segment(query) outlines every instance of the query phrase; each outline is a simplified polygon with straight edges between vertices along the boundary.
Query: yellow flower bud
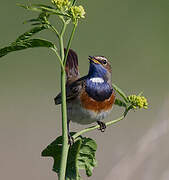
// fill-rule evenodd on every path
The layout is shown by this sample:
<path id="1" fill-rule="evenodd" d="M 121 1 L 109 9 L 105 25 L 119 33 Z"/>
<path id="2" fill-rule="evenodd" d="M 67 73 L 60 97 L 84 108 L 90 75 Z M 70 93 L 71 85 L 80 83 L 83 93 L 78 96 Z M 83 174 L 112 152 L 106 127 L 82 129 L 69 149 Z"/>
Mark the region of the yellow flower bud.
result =
<path id="1" fill-rule="evenodd" d="M 79 6 L 72 6 L 70 9 L 70 13 L 74 22 L 76 22 L 76 20 L 81 18 L 85 18 L 84 14 L 85 16 L 85 12 L 84 9 L 81 5 Z"/>
<path id="2" fill-rule="evenodd" d="M 127 97 L 129 98 L 128 99 L 129 101 L 132 105 L 134 109 L 138 108 L 142 109 L 140 108 L 143 108 L 147 109 L 148 108 L 148 104 L 147 99 L 143 96 L 131 95 Z"/>
<path id="3" fill-rule="evenodd" d="M 69 0 L 51 0 L 51 1 L 60 11 L 64 11 L 68 10 L 70 4 Z"/>

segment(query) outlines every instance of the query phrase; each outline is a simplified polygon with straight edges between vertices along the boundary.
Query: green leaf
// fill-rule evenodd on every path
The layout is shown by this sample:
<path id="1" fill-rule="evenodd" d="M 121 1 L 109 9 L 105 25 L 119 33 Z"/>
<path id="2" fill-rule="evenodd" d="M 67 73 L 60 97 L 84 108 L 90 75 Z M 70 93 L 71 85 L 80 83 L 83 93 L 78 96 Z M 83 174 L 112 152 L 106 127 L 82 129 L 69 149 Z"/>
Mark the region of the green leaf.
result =
<path id="1" fill-rule="evenodd" d="M 24 21 L 24 25 L 25 23 L 29 23 L 40 24 L 40 25 L 48 27 L 49 25 L 48 20 L 50 16 L 50 14 L 46 12 L 41 12 L 35 20 L 35 18 L 28 20 Z"/>
<path id="2" fill-rule="evenodd" d="M 45 47 L 49 48 L 56 49 L 56 48 L 54 44 L 46 40 L 40 39 L 30 39 L 22 41 L 14 42 L 9 46 L 5 47 L 1 49 L 0 50 L 0 57 L 2 57 L 6 55 L 11 52 L 16 51 L 23 50 L 29 48 L 41 47 Z"/>
<path id="3" fill-rule="evenodd" d="M 79 169 L 84 169 L 86 170 L 86 174 L 87 176 L 91 176 L 92 174 L 93 169 L 96 165 L 95 153 L 97 149 L 97 145 L 95 141 L 89 138 L 85 138 L 85 136 L 82 140 L 82 143 L 80 148 L 79 151 L 77 158 L 77 161 Z"/>
<path id="4" fill-rule="evenodd" d="M 42 12 L 42 10 L 37 8 L 30 5 L 17 4 L 18 6 L 24 8 L 28 10 L 40 12 Z"/>
<path id="5" fill-rule="evenodd" d="M 66 180 L 81 180 L 80 174 L 79 171 L 80 169 L 84 169 L 86 171 L 86 175 L 91 177 L 93 169 L 96 165 L 95 153 L 97 148 L 95 141 L 89 138 L 82 137 L 80 136 L 79 138 L 69 149 L 67 164 L 66 175 Z M 61 160 L 62 144 L 62 138 L 61 136 L 57 138 L 56 139 L 56 140 L 51 143 L 51 144 L 47 146 L 47 148 L 43 150 L 42 155 L 43 156 L 49 157 L 53 157 L 54 160 L 53 169 L 56 173 L 59 173 L 60 164 Z"/>
<path id="6" fill-rule="evenodd" d="M 126 109 L 127 105 L 127 104 L 119 99 L 117 99 L 116 97 L 115 102 L 114 104 L 120 106 L 121 107 L 125 107 Z"/>
<path id="7" fill-rule="evenodd" d="M 33 4 L 29 5 L 17 4 L 19 6 L 24 8 L 28 10 L 40 12 L 47 12 L 51 14 L 55 14 L 63 16 L 70 17 L 67 13 L 62 13 L 56 9 L 50 6 L 45 5 L 41 4 Z"/>
<path id="8" fill-rule="evenodd" d="M 59 173 L 59 169 L 61 157 L 62 149 L 62 138 L 61 136 L 57 138 L 56 137 L 55 141 L 54 141 L 43 150 L 41 155 L 44 157 L 52 157 L 54 158 L 53 171 L 56 171 L 54 172 Z"/>
<path id="9" fill-rule="evenodd" d="M 47 29 L 47 26 L 37 26 L 39 27 L 35 27 L 26 32 L 18 37 L 16 40 L 16 42 L 17 42 L 29 39 L 31 37 L 37 33 L 45 29 Z"/>
<path id="10" fill-rule="evenodd" d="M 30 23 L 39 22 L 39 21 L 38 17 L 37 19 L 30 19 L 23 22 L 23 24 Z M 40 22 L 39 24 L 41 24 Z"/>
<path id="11" fill-rule="evenodd" d="M 58 10 L 50 6 L 41 4 L 31 4 L 32 7 L 35 7 L 41 10 L 46 12 L 57 13 L 58 11 Z"/>
<path id="12" fill-rule="evenodd" d="M 126 95 L 119 87 L 112 83 L 112 85 L 114 88 L 125 101 L 127 104 L 129 102 Z"/>

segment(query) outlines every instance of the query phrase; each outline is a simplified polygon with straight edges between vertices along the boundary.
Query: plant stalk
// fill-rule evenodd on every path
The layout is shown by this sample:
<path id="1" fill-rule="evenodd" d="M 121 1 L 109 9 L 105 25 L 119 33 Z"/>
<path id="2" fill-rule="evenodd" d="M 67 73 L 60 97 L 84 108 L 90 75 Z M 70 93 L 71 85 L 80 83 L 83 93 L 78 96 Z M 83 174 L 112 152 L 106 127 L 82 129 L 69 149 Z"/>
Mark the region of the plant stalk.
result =
<path id="1" fill-rule="evenodd" d="M 62 69 L 64 69 L 64 66 L 61 58 L 56 49 L 52 49 L 55 53 L 58 58 L 60 64 Z"/>
<path id="2" fill-rule="evenodd" d="M 66 100 L 66 95 L 65 91 L 66 93 L 65 82 L 65 71 L 63 70 L 61 70 L 61 85 L 62 99 L 62 103 L 61 107 L 62 111 L 62 152 L 60 168 L 59 176 L 59 180 L 65 180 L 65 176 L 67 163 L 67 159 L 69 147 L 68 142 L 67 125 L 67 117 Z"/>
<path id="3" fill-rule="evenodd" d="M 73 29 L 70 36 L 67 46 L 65 55 L 63 64 L 65 65 L 66 63 L 66 61 L 68 54 L 71 44 L 71 43 L 73 39 L 74 34 L 78 23 L 75 23 L 73 27 Z"/>
<path id="4" fill-rule="evenodd" d="M 65 70 L 62 66 L 61 69 L 61 86 L 62 102 L 61 106 L 62 116 L 62 153 L 60 166 L 59 179 L 60 180 L 65 180 L 66 169 L 67 163 L 67 159 L 69 147 L 68 142 L 67 125 L 67 116 L 66 99 L 66 78 L 65 80 L 66 74 Z M 67 24 L 64 22 L 63 21 L 63 26 L 59 40 L 60 44 L 60 55 L 63 63 L 64 59 L 64 50 L 63 37 L 66 27 Z"/>
<path id="5" fill-rule="evenodd" d="M 67 116 L 66 99 L 66 79 L 65 81 L 66 74 L 65 69 L 61 68 L 61 84 L 62 102 L 62 151 L 61 162 L 60 167 L 59 180 L 65 180 L 66 169 L 67 163 L 67 159 L 69 147 L 68 142 L 68 136 L 67 131 L 68 133 L 67 120 Z M 63 26 L 60 37 L 59 36 L 60 44 L 60 54 L 63 64 L 64 68 L 65 66 L 67 57 L 69 49 L 71 45 L 72 40 L 75 32 L 76 26 L 77 28 L 77 22 L 74 26 L 71 34 L 69 39 L 65 55 L 64 52 L 63 37 L 66 27 L 66 25 L 69 23 L 64 21 L 63 22 Z"/>

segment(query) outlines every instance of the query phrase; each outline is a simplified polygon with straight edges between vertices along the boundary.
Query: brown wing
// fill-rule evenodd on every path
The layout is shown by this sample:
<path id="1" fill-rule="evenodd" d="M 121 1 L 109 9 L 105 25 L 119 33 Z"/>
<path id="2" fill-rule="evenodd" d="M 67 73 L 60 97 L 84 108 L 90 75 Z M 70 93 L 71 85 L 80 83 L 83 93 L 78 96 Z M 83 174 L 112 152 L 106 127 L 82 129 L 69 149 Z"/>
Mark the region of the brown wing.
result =
<path id="1" fill-rule="evenodd" d="M 78 95 L 81 88 L 82 87 L 81 82 L 82 81 L 76 81 L 78 80 L 80 75 L 78 67 L 78 57 L 76 53 L 76 52 L 71 49 L 69 49 L 68 55 L 67 57 L 65 70 L 66 72 L 66 88 L 67 100 L 74 98 Z M 61 93 L 59 93 L 55 98 L 54 100 L 56 105 L 61 103 Z M 65 50 L 66 52 L 66 49 Z"/>
<path id="2" fill-rule="evenodd" d="M 72 83 L 68 85 L 67 84 L 66 91 L 66 98 L 67 102 L 70 100 L 72 100 L 76 98 L 81 92 L 81 91 L 85 84 L 85 81 L 86 77 L 83 77 L 79 79 Z M 55 97 L 54 102 L 55 100 L 55 105 L 61 104 L 61 93 L 60 93 Z"/>
<path id="3" fill-rule="evenodd" d="M 68 56 L 67 55 L 66 65 L 65 69 L 67 78 L 67 84 L 70 84 L 78 79 L 79 79 L 80 73 L 79 74 L 78 63 L 78 57 L 76 53 L 76 52 L 71 49 L 69 49 Z"/>

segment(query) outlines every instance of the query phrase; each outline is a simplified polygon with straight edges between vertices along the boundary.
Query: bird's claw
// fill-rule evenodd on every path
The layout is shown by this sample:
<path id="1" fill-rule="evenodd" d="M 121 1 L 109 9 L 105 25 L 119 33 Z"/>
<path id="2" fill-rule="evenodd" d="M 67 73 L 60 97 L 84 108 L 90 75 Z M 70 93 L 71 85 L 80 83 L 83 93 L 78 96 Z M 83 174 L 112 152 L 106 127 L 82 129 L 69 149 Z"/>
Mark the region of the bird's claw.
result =
<path id="1" fill-rule="evenodd" d="M 102 132 L 104 132 L 106 128 L 106 124 L 105 123 L 101 121 L 97 121 L 98 125 L 100 126 L 99 130 Z"/>

